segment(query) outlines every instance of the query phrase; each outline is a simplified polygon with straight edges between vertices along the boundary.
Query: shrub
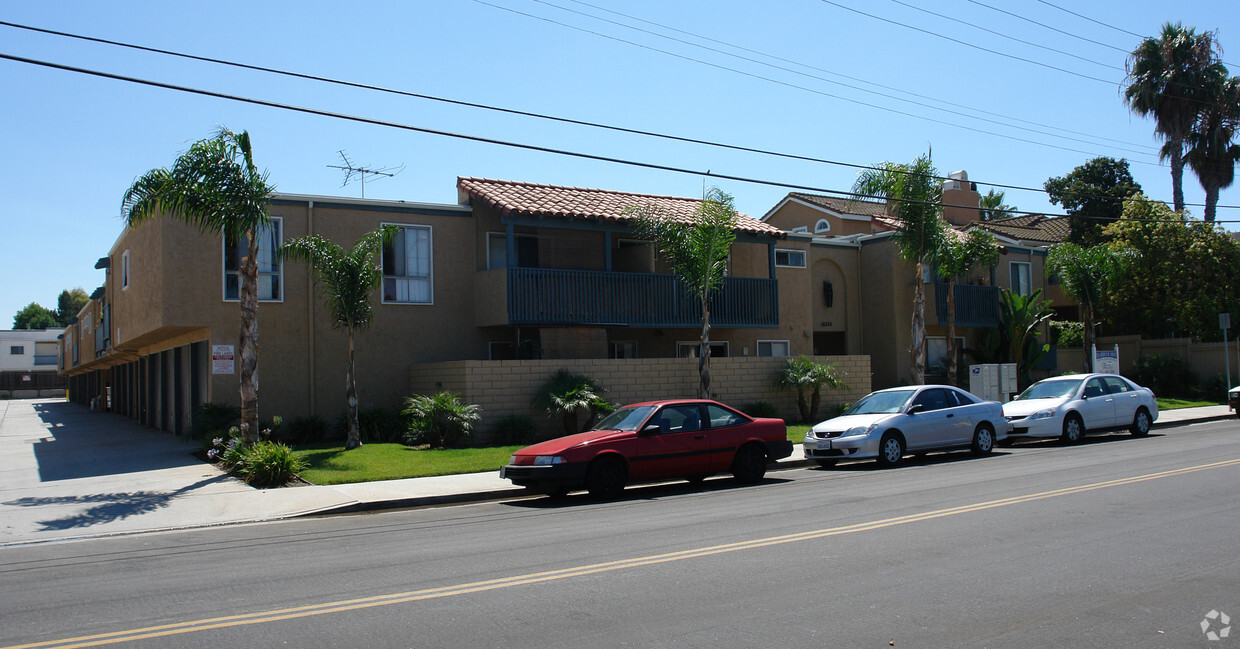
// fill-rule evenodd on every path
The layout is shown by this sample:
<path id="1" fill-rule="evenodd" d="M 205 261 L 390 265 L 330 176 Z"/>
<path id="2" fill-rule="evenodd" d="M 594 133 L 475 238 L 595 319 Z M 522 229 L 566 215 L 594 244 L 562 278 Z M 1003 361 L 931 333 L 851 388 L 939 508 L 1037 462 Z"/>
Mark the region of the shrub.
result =
<path id="1" fill-rule="evenodd" d="M 206 402 L 196 407 L 193 412 L 190 433 L 193 437 L 206 440 L 225 432 L 240 420 L 240 409 L 235 406 L 210 402 Z"/>
<path id="2" fill-rule="evenodd" d="M 462 404 L 456 394 L 444 391 L 431 396 L 419 395 L 407 398 L 403 412 L 410 420 L 410 427 L 404 438 L 411 443 L 423 440 L 433 448 L 457 447 L 465 445 L 472 435 L 475 423 L 480 419 L 480 406 L 473 404 Z"/>
<path id="3" fill-rule="evenodd" d="M 247 483 L 257 486 L 277 486 L 285 484 L 294 478 L 296 474 L 305 468 L 304 462 L 294 455 L 291 448 L 283 443 L 265 440 L 243 448 L 241 461 L 236 465 L 236 471 Z"/>
<path id="4" fill-rule="evenodd" d="M 316 415 L 293 418 L 286 423 L 277 431 L 273 431 L 273 440 L 295 444 L 310 444 L 324 441 L 330 433 L 329 423 L 323 417 Z"/>
<path id="5" fill-rule="evenodd" d="M 209 461 L 217 462 L 227 471 L 232 472 L 242 461 L 246 449 L 240 427 L 234 426 L 225 434 L 219 435 L 209 440 L 206 456 Z M 245 426 L 244 422 L 241 426 Z"/>
<path id="6" fill-rule="evenodd" d="M 566 369 L 559 369 L 538 389 L 532 404 L 545 411 L 549 417 L 561 417 L 566 435 L 580 432 L 597 418 L 615 410 L 615 405 L 608 401 L 602 396 L 606 391 L 598 381 L 588 375 L 570 372 Z M 578 415 L 583 410 L 588 411 L 589 416 L 584 425 L 580 425 Z"/>
<path id="7" fill-rule="evenodd" d="M 496 426 L 496 443 L 501 446 L 522 445 L 528 445 L 534 441 L 537 431 L 537 425 L 531 416 L 519 415 L 509 415 L 499 420 Z"/>
<path id="8" fill-rule="evenodd" d="M 360 409 L 358 415 L 359 435 L 362 442 L 399 442 L 403 440 L 407 429 L 407 424 L 399 414 L 383 408 L 375 407 Z M 347 435 L 348 425 L 347 413 L 342 413 L 336 420 L 334 430 L 338 438 L 342 438 Z"/>
<path id="9" fill-rule="evenodd" d="M 821 387 L 834 388 L 846 387 L 840 372 L 833 364 L 816 362 L 804 356 L 786 360 L 784 366 L 778 373 L 775 380 L 777 386 L 796 390 L 798 407 L 803 423 L 811 423 L 816 418 L 820 403 Z M 808 401 L 806 391 L 810 392 Z"/>
<path id="10" fill-rule="evenodd" d="M 1152 390 L 1158 396 L 1181 398 L 1194 398 L 1198 381 L 1187 365 L 1186 361 L 1179 356 L 1154 354 L 1149 356 L 1142 356 L 1137 359 L 1135 382 Z"/>
<path id="11" fill-rule="evenodd" d="M 1216 374 L 1203 382 L 1195 391 L 1194 397 L 1204 401 L 1214 401 L 1220 403 L 1225 403 L 1229 391 L 1232 386 L 1227 385 L 1227 381 L 1223 374 Z"/>
<path id="12" fill-rule="evenodd" d="M 779 412 L 776 406 L 766 401 L 757 401 L 744 405 L 741 409 L 744 413 L 752 417 L 771 418 L 779 418 Z"/>
<path id="13" fill-rule="evenodd" d="M 1083 347 L 1084 328 L 1083 323 L 1074 321 L 1061 321 L 1051 320 L 1049 323 L 1051 330 L 1051 342 L 1055 344 L 1059 347 Z"/>

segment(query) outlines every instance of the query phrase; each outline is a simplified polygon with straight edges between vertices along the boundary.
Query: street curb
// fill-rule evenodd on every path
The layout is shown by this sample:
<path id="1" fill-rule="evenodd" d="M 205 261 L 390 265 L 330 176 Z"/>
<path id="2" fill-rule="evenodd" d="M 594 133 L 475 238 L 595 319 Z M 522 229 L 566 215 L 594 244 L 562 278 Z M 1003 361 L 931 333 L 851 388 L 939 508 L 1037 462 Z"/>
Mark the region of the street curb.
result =
<path id="1" fill-rule="evenodd" d="M 479 492 L 467 492 L 354 503 L 290 516 L 286 518 L 300 518 L 354 514 L 380 511 L 465 504 L 519 498 L 539 498 L 543 495 L 532 493 L 523 488 L 510 488 Z M 773 463 L 768 467 L 768 471 L 780 471 L 815 467 L 816 463 L 811 459 L 790 457 Z M 1222 421 L 1235 418 L 1235 414 L 1229 414 L 1174 421 L 1156 422 L 1151 425 L 1151 429 L 1161 428 L 1214 421 Z"/>

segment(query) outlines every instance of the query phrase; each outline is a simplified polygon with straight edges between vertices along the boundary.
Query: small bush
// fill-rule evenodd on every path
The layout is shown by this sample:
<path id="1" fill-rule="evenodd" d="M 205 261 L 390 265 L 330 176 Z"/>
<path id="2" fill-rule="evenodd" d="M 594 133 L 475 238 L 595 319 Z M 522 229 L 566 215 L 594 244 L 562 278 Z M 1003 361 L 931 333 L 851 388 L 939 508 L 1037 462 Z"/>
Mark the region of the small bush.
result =
<path id="1" fill-rule="evenodd" d="M 752 417 L 769 418 L 779 418 L 779 412 L 776 406 L 766 401 L 757 401 L 745 405 L 740 409 L 746 414 Z"/>
<path id="2" fill-rule="evenodd" d="M 407 422 L 398 414 L 386 409 L 377 407 L 360 409 L 358 415 L 359 435 L 362 442 L 402 442 L 408 427 Z M 347 412 L 340 414 L 335 423 L 335 432 L 339 438 L 343 438 L 347 435 L 348 425 Z"/>
<path id="3" fill-rule="evenodd" d="M 294 478 L 296 474 L 305 468 L 304 462 L 295 456 L 291 448 L 282 443 L 265 440 L 244 448 L 241 461 L 236 467 L 236 471 L 246 482 L 255 486 L 277 486 L 285 484 Z"/>
<path id="4" fill-rule="evenodd" d="M 1083 337 L 1084 327 L 1082 322 L 1068 321 L 1061 321 L 1051 320 L 1049 323 L 1051 331 L 1051 342 L 1059 347 L 1065 347 L 1074 348 L 1083 346 Z"/>
<path id="5" fill-rule="evenodd" d="M 206 440 L 223 433 L 240 420 L 240 408 L 231 405 L 208 402 L 199 405 L 193 412 L 190 433 L 193 437 Z"/>
<path id="6" fill-rule="evenodd" d="M 1200 393 L 1197 379 L 1188 366 L 1186 361 L 1179 356 L 1154 354 L 1149 356 L 1142 356 L 1137 360 L 1135 381 L 1142 386 L 1150 388 L 1158 396 L 1181 398 L 1195 398 Z"/>
<path id="7" fill-rule="evenodd" d="M 480 418 L 480 406 L 473 404 L 462 404 L 456 394 L 445 391 L 430 396 L 418 395 L 406 399 L 403 414 L 409 418 L 410 426 L 404 437 L 408 443 L 412 444 L 424 441 L 434 448 L 449 448 L 465 446 L 471 438 L 476 423 Z"/>
<path id="8" fill-rule="evenodd" d="M 537 427 L 533 418 L 527 415 L 509 415 L 499 420 L 496 427 L 496 444 L 502 446 L 527 445 L 533 442 L 537 433 Z"/>
<path id="9" fill-rule="evenodd" d="M 330 433 L 330 426 L 327 420 L 317 415 L 311 415 L 304 417 L 298 417 L 290 420 L 281 427 L 278 433 L 273 432 L 273 439 L 287 443 L 298 444 L 311 444 L 324 441 Z"/>
<path id="10" fill-rule="evenodd" d="M 1220 403 L 1225 403 L 1229 391 L 1232 386 L 1227 385 L 1226 378 L 1221 374 L 1216 374 L 1197 387 L 1195 397 L 1204 401 L 1212 401 Z"/>

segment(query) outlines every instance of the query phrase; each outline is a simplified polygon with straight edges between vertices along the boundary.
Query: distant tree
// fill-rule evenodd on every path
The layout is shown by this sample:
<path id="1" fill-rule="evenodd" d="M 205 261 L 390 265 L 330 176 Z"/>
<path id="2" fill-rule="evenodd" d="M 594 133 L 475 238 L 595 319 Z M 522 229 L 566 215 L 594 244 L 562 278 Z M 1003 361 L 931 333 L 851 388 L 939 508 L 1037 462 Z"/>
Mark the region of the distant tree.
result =
<path id="1" fill-rule="evenodd" d="M 1182 180 L 1184 164 L 1184 142 L 1192 130 L 1201 109 L 1211 101 L 1211 85 L 1226 73 L 1220 61 L 1220 50 L 1215 32 L 1196 33 L 1194 28 L 1168 22 L 1164 24 L 1160 37 L 1143 39 L 1127 59 L 1128 85 L 1124 90 L 1124 99 L 1134 113 L 1155 118 L 1155 131 L 1166 141 L 1159 155 L 1170 160 L 1173 189 L 1173 203 L 1175 211 L 1184 211 Z"/>
<path id="2" fill-rule="evenodd" d="M 1142 191 L 1140 185 L 1133 179 L 1126 160 L 1106 157 L 1099 157 L 1088 161 L 1063 177 L 1052 177 L 1045 182 L 1044 187 L 1052 203 L 1063 206 L 1066 212 L 1071 216 L 1069 242 L 1087 246 L 1101 242 L 1101 227 L 1121 217 L 1124 199 Z"/>
<path id="3" fill-rule="evenodd" d="M 821 387 L 838 388 L 845 387 L 841 373 L 833 364 L 814 361 L 804 356 L 786 360 L 777 377 L 776 382 L 778 386 L 795 390 L 797 394 L 797 402 L 802 422 L 813 423 L 819 409 L 821 400 Z M 807 391 L 809 395 L 808 403 L 806 396 Z"/>
<path id="4" fill-rule="evenodd" d="M 1107 245 L 1084 247 L 1071 243 L 1063 243 L 1053 246 L 1049 251 L 1046 263 L 1046 274 L 1057 276 L 1064 291 L 1080 303 L 1086 354 L 1084 370 L 1091 371 L 1090 352 L 1095 340 L 1095 328 L 1098 313 L 1106 298 L 1119 284 L 1132 256 L 1130 249 Z"/>
<path id="5" fill-rule="evenodd" d="M 1004 192 L 996 192 L 992 187 L 987 194 L 980 197 L 979 202 L 979 209 L 982 221 L 990 221 L 1011 216 L 1009 212 L 1018 209 L 1014 206 L 1004 204 Z"/>
<path id="6" fill-rule="evenodd" d="M 250 138 L 247 132 L 236 133 L 221 127 L 214 137 L 198 141 L 176 159 L 171 169 L 152 169 L 136 180 L 123 196 L 122 213 L 128 226 L 134 227 L 151 218 L 164 217 L 176 219 L 198 227 L 203 233 L 222 234 L 226 241 L 244 241 L 246 252 L 240 261 L 238 274 L 241 321 L 239 341 L 240 371 L 239 381 L 243 436 L 246 444 L 258 441 L 258 235 L 260 228 L 272 222 L 266 208 L 274 188 L 268 181 L 268 176 L 254 165 Z"/>
<path id="7" fill-rule="evenodd" d="M 1221 227 L 1192 218 L 1185 212 L 1175 213 L 1164 203 L 1135 195 L 1125 203 L 1124 218 L 1106 227 L 1106 235 L 1114 244 L 1133 250 L 1135 255 L 1123 278 L 1110 293 L 1106 314 L 1107 330 L 1119 334 L 1138 334 L 1147 338 L 1160 338 L 1168 335 L 1185 336 L 1200 340 L 1220 340 L 1222 335 L 1217 325 L 1217 313 L 1240 314 L 1240 244 Z"/>
<path id="8" fill-rule="evenodd" d="M 997 263 L 999 258 L 999 248 L 994 238 L 989 232 L 979 229 L 974 229 L 964 234 L 948 232 L 943 238 L 940 248 L 935 254 L 937 274 L 947 285 L 947 370 L 949 383 L 955 385 L 957 380 L 957 354 L 955 336 L 955 284 L 958 279 L 968 275 L 978 269 L 988 267 Z"/>
<path id="9" fill-rule="evenodd" d="M 279 249 L 279 256 L 308 264 L 331 314 L 333 328 L 345 332 L 348 340 L 348 350 L 346 370 L 347 432 L 346 450 L 362 446 L 358 417 L 357 380 L 355 365 L 355 336 L 370 327 L 374 311 L 374 297 L 383 280 L 382 270 L 374 259 L 381 254 L 383 244 L 392 240 L 399 230 L 397 226 L 384 226 L 362 235 L 348 251 L 318 235 L 311 235 L 288 240 Z"/>
<path id="10" fill-rule="evenodd" d="M 914 264 L 914 294 L 911 321 L 912 343 L 910 348 L 911 364 L 910 378 L 912 384 L 919 385 L 925 382 L 925 296 L 923 274 L 924 264 L 929 263 L 940 247 L 946 225 L 941 217 L 942 205 L 942 185 L 928 152 L 909 164 L 883 162 L 861 173 L 854 184 L 853 193 L 859 196 L 880 196 L 886 198 L 893 206 L 894 215 L 899 219 L 894 238 L 903 259 Z"/>
<path id="11" fill-rule="evenodd" d="M 59 326 L 55 312 L 36 303 L 32 302 L 15 314 L 13 321 L 13 329 L 19 330 L 42 329 Z"/>
<path id="12" fill-rule="evenodd" d="M 1204 220 L 1208 223 L 1214 222 L 1220 190 L 1231 186 L 1235 179 L 1235 167 L 1240 158 L 1240 144 L 1236 143 L 1237 130 L 1240 126 L 1240 79 L 1231 77 L 1219 81 L 1212 100 L 1201 108 L 1199 119 L 1185 139 L 1187 147 L 1185 158 L 1205 191 Z"/>
<path id="13" fill-rule="evenodd" d="M 58 298 L 58 307 L 55 313 L 57 321 L 59 326 L 66 327 L 76 317 L 78 313 L 89 301 L 89 296 L 81 287 L 70 290 L 67 289 L 61 292 Z"/>
<path id="14" fill-rule="evenodd" d="M 629 212 L 633 217 L 633 229 L 641 236 L 653 240 L 672 265 L 674 271 L 691 295 L 699 301 L 702 314 L 699 348 L 699 398 L 710 398 L 710 322 L 709 299 L 722 286 L 726 273 L 726 265 L 736 234 L 735 230 L 738 218 L 732 196 L 713 186 L 707 192 L 698 205 L 693 221 L 687 224 L 676 220 L 653 204 L 634 208 Z"/>

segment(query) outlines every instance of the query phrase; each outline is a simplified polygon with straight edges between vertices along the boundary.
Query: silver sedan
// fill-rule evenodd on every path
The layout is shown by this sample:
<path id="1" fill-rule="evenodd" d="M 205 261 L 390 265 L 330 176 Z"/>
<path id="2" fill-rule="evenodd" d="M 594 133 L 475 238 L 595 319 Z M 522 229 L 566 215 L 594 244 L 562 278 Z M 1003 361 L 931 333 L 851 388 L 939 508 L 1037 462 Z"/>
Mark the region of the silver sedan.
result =
<path id="1" fill-rule="evenodd" d="M 929 385 L 894 388 L 873 392 L 857 402 L 840 416 L 815 425 L 807 434 L 803 443 L 805 457 L 814 460 L 821 466 L 831 466 L 840 460 L 874 458 L 883 466 L 897 465 L 906 453 L 969 448 L 977 455 L 990 454 L 995 443 L 1005 439 L 1011 427 L 1004 418 L 1001 403 L 982 400 L 968 392 L 951 386 Z"/>

